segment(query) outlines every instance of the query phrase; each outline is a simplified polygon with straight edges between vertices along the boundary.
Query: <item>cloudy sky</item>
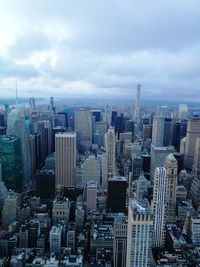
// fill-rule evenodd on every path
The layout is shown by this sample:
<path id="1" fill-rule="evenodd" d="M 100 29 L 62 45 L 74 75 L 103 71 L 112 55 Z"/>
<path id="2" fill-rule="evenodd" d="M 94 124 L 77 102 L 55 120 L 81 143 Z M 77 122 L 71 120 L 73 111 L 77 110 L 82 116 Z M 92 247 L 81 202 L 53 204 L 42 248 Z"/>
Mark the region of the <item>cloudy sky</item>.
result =
<path id="1" fill-rule="evenodd" d="M 142 97 L 146 99 L 179 99 L 183 101 L 200 99 L 200 0 L 194 0 L 100 0 L 0 0 L 0 96 L 14 96 L 16 79 L 19 90 L 19 96 L 47 97 L 52 95 L 56 97 L 83 96 L 130 97 L 134 96 L 137 82 L 142 84 Z"/>

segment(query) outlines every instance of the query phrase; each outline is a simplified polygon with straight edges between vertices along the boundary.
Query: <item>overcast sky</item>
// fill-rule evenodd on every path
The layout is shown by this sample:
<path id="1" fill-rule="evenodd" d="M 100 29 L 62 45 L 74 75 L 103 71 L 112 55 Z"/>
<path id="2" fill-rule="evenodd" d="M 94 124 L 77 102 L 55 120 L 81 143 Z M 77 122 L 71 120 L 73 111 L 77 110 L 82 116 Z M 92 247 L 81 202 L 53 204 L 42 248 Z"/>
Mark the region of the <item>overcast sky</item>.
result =
<path id="1" fill-rule="evenodd" d="M 142 83 L 142 98 L 147 99 L 172 99 L 185 101 L 192 100 L 200 101 L 200 0 L 192 0 L 91 0 L 0 0 L 0 96 L 14 96 L 15 81 L 17 80 L 19 91 L 19 96 L 47 97 L 51 95 L 59 97 L 90 95 L 112 97 L 134 97 L 137 83 Z"/>

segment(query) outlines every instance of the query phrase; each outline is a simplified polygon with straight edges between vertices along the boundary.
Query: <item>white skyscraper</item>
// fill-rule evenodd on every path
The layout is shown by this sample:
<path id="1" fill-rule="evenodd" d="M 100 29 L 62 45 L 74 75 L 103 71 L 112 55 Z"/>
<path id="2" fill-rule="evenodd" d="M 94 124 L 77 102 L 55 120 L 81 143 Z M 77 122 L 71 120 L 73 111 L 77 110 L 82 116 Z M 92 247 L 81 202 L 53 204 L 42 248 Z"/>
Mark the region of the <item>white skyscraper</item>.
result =
<path id="1" fill-rule="evenodd" d="M 76 158 L 76 133 L 70 132 L 64 132 L 62 133 L 57 133 L 55 136 L 55 145 L 56 163 L 55 167 L 56 175 L 56 182 L 55 186 L 60 185 L 67 188 L 71 188 L 75 187 L 75 178 Z"/>
<path id="2" fill-rule="evenodd" d="M 179 118 L 182 119 L 186 117 L 188 113 L 188 108 L 187 104 L 179 104 Z"/>
<path id="3" fill-rule="evenodd" d="M 115 156 L 116 142 L 115 133 L 113 128 L 109 128 L 107 133 L 105 135 L 105 147 L 106 151 L 107 165 L 107 169 L 108 173 L 115 174 Z"/>
<path id="4" fill-rule="evenodd" d="M 137 93 L 135 106 L 134 115 L 134 122 L 139 125 L 140 123 L 140 99 L 141 85 L 139 84 L 137 84 Z"/>
<path id="5" fill-rule="evenodd" d="M 154 226 L 153 245 L 155 247 L 163 247 L 165 243 L 165 231 L 166 211 L 166 171 L 164 167 L 157 167 L 155 171 L 154 180 L 154 186 L 153 195 L 152 208 L 154 215 Z"/>
<path id="6" fill-rule="evenodd" d="M 137 198 L 131 198 L 130 200 L 128 212 L 128 223 L 127 246 L 127 250 L 126 267 L 144 267 L 151 266 L 152 256 L 151 248 L 152 248 L 153 223 L 153 214 L 147 199 Z"/>
<path id="7" fill-rule="evenodd" d="M 168 223 L 172 223 L 176 222 L 176 196 L 177 176 L 177 171 L 178 167 L 177 165 L 177 161 L 172 153 L 170 153 L 167 157 L 165 162 L 166 176 L 166 187 L 167 185 L 166 192 L 166 222 Z"/>

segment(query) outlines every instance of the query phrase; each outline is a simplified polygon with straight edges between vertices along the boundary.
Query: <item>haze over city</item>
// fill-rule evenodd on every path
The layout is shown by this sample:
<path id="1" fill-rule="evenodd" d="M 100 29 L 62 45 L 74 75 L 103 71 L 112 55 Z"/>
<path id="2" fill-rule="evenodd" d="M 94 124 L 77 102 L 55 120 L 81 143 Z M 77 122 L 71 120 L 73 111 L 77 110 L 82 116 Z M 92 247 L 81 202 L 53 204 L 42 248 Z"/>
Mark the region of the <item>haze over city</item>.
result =
<path id="1" fill-rule="evenodd" d="M 199 14 L 200 8 L 200 2 L 196 0 L 143 1 L 94 1 L 90 0 L 82 1 L 46 1 L 27 1 L 23 0 L 11 1 L 0 0 L 0 87 L 1 97 L 7 98 L 15 97 L 15 84 L 17 80 L 19 97 L 48 97 L 52 95 L 56 98 L 63 97 L 118 97 L 129 98 L 135 96 L 134 89 L 137 83 L 141 83 L 143 87 L 142 99 L 159 100 L 164 99 L 186 101 L 196 101 L 200 95 L 199 86 L 200 80 L 199 76 L 200 60 L 198 56 L 200 51 L 200 37 L 199 32 L 200 18 Z"/>

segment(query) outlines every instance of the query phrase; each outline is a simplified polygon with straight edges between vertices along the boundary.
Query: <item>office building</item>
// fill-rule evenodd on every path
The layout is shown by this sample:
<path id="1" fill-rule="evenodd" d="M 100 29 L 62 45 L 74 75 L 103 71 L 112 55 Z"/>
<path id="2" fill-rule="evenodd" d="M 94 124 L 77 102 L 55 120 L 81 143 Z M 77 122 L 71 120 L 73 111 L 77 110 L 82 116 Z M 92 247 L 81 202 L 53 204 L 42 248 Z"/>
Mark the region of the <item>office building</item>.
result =
<path id="1" fill-rule="evenodd" d="M 99 121 L 95 123 L 95 129 L 96 133 L 100 134 L 99 135 L 100 141 L 99 145 L 101 146 L 105 146 L 104 139 L 104 137 L 108 130 L 108 123 L 104 121 Z"/>
<path id="2" fill-rule="evenodd" d="M 184 157 L 184 167 L 191 170 L 194 162 L 195 149 L 196 141 L 197 138 L 200 138 L 200 117 L 192 117 L 194 118 L 190 118 L 188 123 L 187 130 L 185 146 Z"/>
<path id="3" fill-rule="evenodd" d="M 178 167 L 177 165 L 177 161 L 172 153 L 170 153 L 167 157 L 165 162 L 166 176 L 166 187 L 167 185 L 166 192 L 166 222 L 168 223 L 172 223 L 176 222 L 176 196 L 177 176 L 177 171 Z"/>
<path id="4" fill-rule="evenodd" d="M 2 166 L 3 181 L 4 181 L 7 188 L 10 189 L 18 190 L 22 188 L 23 178 L 22 168 L 21 151 L 20 140 L 13 136 L 2 135 L 4 136 L 0 136 L 0 162 Z"/>
<path id="5" fill-rule="evenodd" d="M 163 140 L 163 146 L 171 146 L 172 144 L 173 128 L 173 122 L 172 118 L 165 118 L 164 121 L 164 125 Z"/>
<path id="6" fill-rule="evenodd" d="M 59 254 L 61 251 L 61 242 L 62 236 L 63 226 L 59 225 L 57 226 L 52 226 L 51 230 L 50 231 L 49 238 L 50 248 L 50 252 L 55 252 L 53 253 Z"/>
<path id="7" fill-rule="evenodd" d="M 90 110 L 86 108 L 80 108 L 76 110 L 75 111 L 75 130 L 78 135 L 78 139 L 80 142 L 80 144 L 84 146 L 88 149 L 91 147 L 92 143 L 92 118 Z"/>
<path id="8" fill-rule="evenodd" d="M 162 116 L 155 116 L 153 120 L 152 137 L 152 144 L 156 146 L 161 146 L 159 147 L 163 146 L 164 129 L 164 117 Z"/>
<path id="9" fill-rule="evenodd" d="M 194 158 L 193 169 L 193 174 L 197 176 L 198 175 L 199 177 L 200 173 L 200 138 L 198 138 L 196 139 L 195 150 Z"/>
<path id="10" fill-rule="evenodd" d="M 87 210 L 92 210 L 97 208 L 97 183 L 94 181 L 90 181 L 87 183 L 86 192 L 86 204 Z"/>
<path id="11" fill-rule="evenodd" d="M 58 197 L 53 201 L 52 216 L 52 221 L 53 225 L 57 225 L 58 224 L 63 223 L 67 225 L 69 221 L 70 205 L 70 204 L 68 199 L 63 197 Z"/>
<path id="12" fill-rule="evenodd" d="M 91 155 L 81 164 L 82 174 L 83 186 L 85 186 L 90 180 L 94 180 L 97 184 L 99 188 L 100 184 L 100 163 L 98 159 L 93 155 Z"/>
<path id="13" fill-rule="evenodd" d="M 113 259 L 114 267 L 126 267 L 126 261 L 127 243 L 127 228 L 128 224 L 127 217 L 125 217 L 123 213 L 121 215 L 121 213 L 114 217 L 113 236 L 114 234 L 113 247 Z"/>
<path id="14" fill-rule="evenodd" d="M 166 213 L 166 191 L 167 187 L 166 180 L 166 171 L 164 167 L 157 167 L 155 171 L 154 180 L 153 198 L 152 205 L 152 209 L 154 216 L 154 227 L 153 242 L 153 246 L 156 247 L 164 247 L 165 243 L 165 233 Z"/>
<path id="15" fill-rule="evenodd" d="M 151 146 L 151 177 L 153 181 L 154 175 L 154 174 L 156 167 L 164 167 L 165 162 L 166 158 L 169 154 L 174 152 L 174 147 L 159 147 L 152 145 Z"/>
<path id="16" fill-rule="evenodd" d="M 127 181 L 125 177 L 117 176 L 115 176 L 111 178 L 108 178 L 108 187 L 107 206 L 107 211 L 112 212 L 125 212 L 126 210 L 126 195 Z"/>
<path id="17" fill-rule="evenodd" d="M 107 173 L 115 174 L 115 154 L 116 144 L 115 133 L 113 128 L 109 128 L 107 133 L 105 135 L 105 147 L 106 151 L 107 167 Z"/>
<path id="18" fill-rule="evenodd" d="M 71 132 L 68 132 L 64 133 L 57 133 L 55 136 L 55 146 L 56 162 L 55 166 L 56 176 L 56 185 L 54 186 L 60 185 L 63 187 L 70 188 L 74 188 L 75 186 L 75 178 L 76 158 L 76 133 Z"/>
<path id="19" fill-rule="evenodd" d="M 130 198 L 129 206 L 128 211 L 128 223 L 127 246 L 127 250 L 126 267 L 144 267 L 151 266 L 152 262 L 152 254 L 151 250 L 152 246 L 153 224 L 153 214 L 147 199 L 134 198 Z"/>
<path id="20" fill-rule="evenodd" d="M 28 135 L 26 132 L 25 118 L 24 107 L 21 107 L 16 109 L 8 114 L 7 131 L 7 135 L 10 135 L 15 136 L 20 139 L 21 152 L 22 162 L 23 179 L 24 184 L 26 184 L 30 182 L 31 178 L 31 162 L 29 146 L 28 141 Z"/>
<path id="21" fill-rule="evenodd" d="M 135 106 L 134 113 L 134 121 L 137 126 L 141 125 L 140 124 L 140 101 L 141 85 L 139 84 L 137 84 L 137 93 Z"/>
<path id="22" fill-rule="evenodd" d="M 17 217 L 17 208 L 20 203 L 20 198 L 19 194 L 12 192 L 14 191 L 9 191 L 9 193 L 7 197 L 4 202 L 2 213 L 2 223 L 3 225 L 8 226 L 12 223 L 16 221 Z"/>

